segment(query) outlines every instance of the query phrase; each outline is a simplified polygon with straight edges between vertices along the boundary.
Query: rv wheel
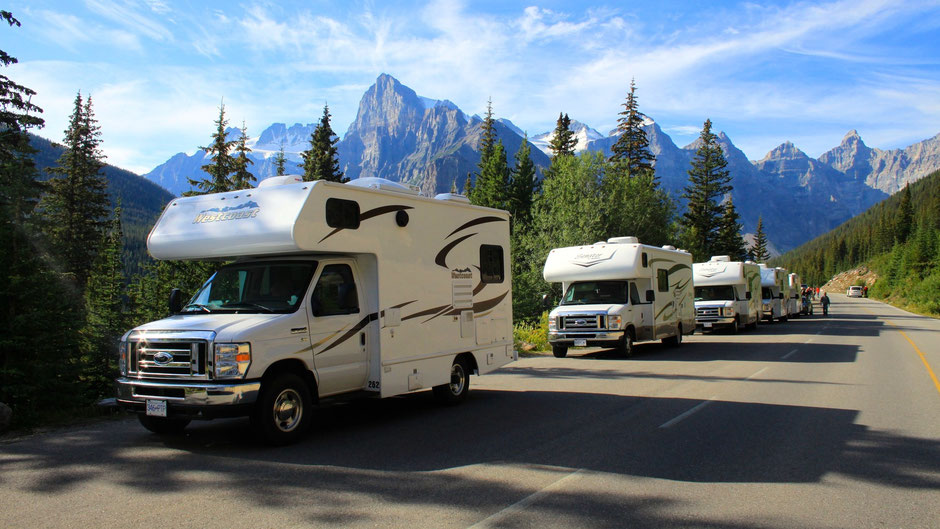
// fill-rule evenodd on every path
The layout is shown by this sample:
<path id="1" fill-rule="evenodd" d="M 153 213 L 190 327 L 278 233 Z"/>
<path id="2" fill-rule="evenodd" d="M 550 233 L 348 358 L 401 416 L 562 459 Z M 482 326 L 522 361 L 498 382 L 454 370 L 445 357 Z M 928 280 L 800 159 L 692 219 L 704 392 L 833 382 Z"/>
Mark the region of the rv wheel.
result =
<path id="1" fill-rule="evenodd" d="M 179 433 L 190 423 L 190 419 L 155 417 L 143 415 L 138 415 L 139 422 L 148 430 L 157 434 L 174 434 Z"/>
<path id="2" fill-rule="evenodd" d="M 682 328 L 680 323 L 677 329 L 677 333 L 676 335 L 664 338 L 660 341 L 665 345 L 672 347 L 680 347 L 682 340 Z"/>
<path id="3" fill-rule="evenodd" d="M 737 320 L 736 318 L 730 326 L 729 325 L 729 330 L 730 334 L 738 334 L 739 330 L 739 325 Z"/>
<path id="4" fill-rule="evenodd" d="M 469 370 L 464 360 L 458 357 L 454 361 L 451 368 L 451 372 L 450 383 L 433 387 L 433 393 L 436 399 L 444 404 L 451 405 L 459 403 L 466 398 L 469 388 Z"/>
<path id="5" fill-rule="evenodd" d="M 635 351 L 633 337 L 629 329 L 624 335 L 623 339 L 617 348 L 618 353 L 622 356 L 628 358 L 633 356 Z"/>
<path id="6" fill-rule="evenodd" d="M 251 417 L 252 424 L 266 442 L 273 445 L 286 445 L 296 442 L 302 437 L 310 423 L 311 401 L 310 391 L 305 381 L 293 373 L 283 373 L 262 384 L 262 390 Z"/>
<path id="7" fill-rule="evenodd" d="M 566 346 L 560 345 L 552 345 L 552 349 L 553 355 L 557 358 L 562 358 L 566 357 L 568 349 Z"/>

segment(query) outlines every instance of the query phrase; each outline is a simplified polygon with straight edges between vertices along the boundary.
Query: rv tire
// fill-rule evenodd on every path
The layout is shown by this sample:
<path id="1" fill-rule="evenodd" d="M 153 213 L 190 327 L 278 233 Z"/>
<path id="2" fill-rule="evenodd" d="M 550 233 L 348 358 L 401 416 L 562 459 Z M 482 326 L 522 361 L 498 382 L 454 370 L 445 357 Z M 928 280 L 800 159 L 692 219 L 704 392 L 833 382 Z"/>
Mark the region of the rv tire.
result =
<path id="1" fill-rule="evenodd" d="M 311 421 L 312 401 L 309 387 L 302 378 L 293 373 L 285 372 L 263 382 L 260 395 L 250 418 L 253 425 L 264 441 L 272 445 L 282 446 L 296 442 L 304 435 Z"/>
<path id="2" fill-rule="evenodd" d="M 435 397 L 439 402 L 448 405 L 454 405 L 463 401 L 466 397 L 469 391 L 469 380 L 470 372 L 464 359 L 457 357 L 452 365 L 451 370 L 450 383 L 434 386 L 432 390 Z"/>
<path id="3" fill-rule="evenodd" d="M 738 334 L 739 330 L 739 325 L 737 319 L 735 319 L 729 327 L 729 333 L 732 334 Z"/>
<path id="4" fill-rule="evenodd" d="M 635 353 L 634 342 L 632 332 L 632 330 L 627 330 L 624 334 L 624 336 L 615 349 L 620 356 L 627 358 L 633 357 Z"/>
<path id="5" fill-rule="evenodd" d="M 552 350 L 554 357 L 558 358 L 562 358 L 566 357 L 568 351 L 568 347 L 563 345 L 552 345 Z"/>
<path id="6" fill-rule="evenodd" d="M 188 419 L 155 417 L 144 415 L 138 415 L 138 419 L 142 426 L 153 433 L 160 434 L 176 434 L 181 432 L 191 421 Z"/>
<path id="7" fill-rule="evenodd" d="M 677 327 L 677 334 L 673 336 L 666 337 L 661 340 L 663 344 L 672 347 L 680 347 L 682 340 L 682 329 L 681 324 Z"/>

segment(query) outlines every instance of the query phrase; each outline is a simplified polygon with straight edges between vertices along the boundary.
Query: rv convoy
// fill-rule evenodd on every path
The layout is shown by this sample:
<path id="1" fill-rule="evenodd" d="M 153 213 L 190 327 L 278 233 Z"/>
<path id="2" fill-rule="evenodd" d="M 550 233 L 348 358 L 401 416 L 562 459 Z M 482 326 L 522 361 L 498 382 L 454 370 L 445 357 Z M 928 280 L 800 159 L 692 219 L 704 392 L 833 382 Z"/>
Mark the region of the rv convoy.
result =
<path id="1" fill-rule="evenodd" d="M 314 406 L 321 401 L 359 396 L 386 398 L 429 388 L 442 403 L 457 404 L 468 395 L 470 374 L 482 375 L 518 359 L 513 346 L 508 212 L 471 205 L 462 195 L 444 193 L 430 199 L 411 187 L 382 179 L 362 178 L 343 184 L 287 176 L 267 178 L 255 189 L 177 198 L 168 205 L 148 236 L 148 251 L 156 259 L 220 261 L 226 263 L 187 301 L 176 288 L 170 295 L 170 316 L 132 329 L 121 338 L 117 405 L 137 413 L 142 425 L 156 434 L 180 431 L 193 419 L 248 416 L 256 430 L 271 444 L 294 443 L 311 425 Z M 784 270 L 718 256 L 704 263 L 693 263 L 691 254 L 680 249 L 641 244 L 635 237 L 617 237 L 589 245 L 552 249 L 546 259 L 542 276 L 550 283 L 561 283 L 562 298 L 549 314 L 549 340 L 555 357 L 565 357 L 571 347 L 606 346 L 630 357 L 637 342 L 658 340 L 675 347 L 696 330 L 755 328 L 759 321 L 785 320 L 800 313 L 801 278 Z"/>

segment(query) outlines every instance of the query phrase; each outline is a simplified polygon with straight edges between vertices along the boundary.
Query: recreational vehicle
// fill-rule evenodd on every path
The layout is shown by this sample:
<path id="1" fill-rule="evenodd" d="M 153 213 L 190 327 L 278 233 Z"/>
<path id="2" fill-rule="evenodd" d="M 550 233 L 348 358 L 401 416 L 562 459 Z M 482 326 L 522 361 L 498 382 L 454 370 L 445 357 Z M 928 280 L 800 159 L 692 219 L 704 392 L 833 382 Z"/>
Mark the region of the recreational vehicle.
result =
<path id="1" fill-rule="evenodd" d="M 696 314 L 696 323 L 699 328 L 706 329 L 725 328 L 733 333 L 737 333 L 740 327 L 754 328 L 762 317 L 761 306 L 761 287 L 760 270 L 757 264 L 751 261 L 742 262 L 730 260 L 730 256 L 714 256 L 707 262 L 693 264 L 694 299 Z"/>
<path id="2" fill-rule="evenodd" d="M 220 267 L 188 301 L 181 302 L 178 290 L 171 294 L 170 317 L 139 326 L 124 335 L 121 346 L 117 404 L 137 413 L 143 426 L 155 432 L 179 431 L 193 419 L 246 415 L 269 443 L 283 444 L 295 441 L 314 419 L 311 407 L 322 398 L 354 394 L 385 398 L 431 387 L 440 400 L 454 404 L 467 396 L 470 373 L 484 374 L 516 359 L 512 338 L 508 212 L 473 206 L 461 195 L 420 196 L 415 189 L 385 180 L 364 177 L 344 185 L 325 181 L 304 182 L 298 176 L 268 178 L 254 189 L 179 198 L 169 204 L 148 237 L 148 250 L 157 259 L 223 261 Z"/>
<path id="3" fill-rule="evenodd" d="M 795 273 L 788 274 L 787 297 L 788 306 L 787 309 L 788 315 L 791 317 L 799 318 L 802 311 L 802 306 L 801 293 L 802 295 L 801 279 L 799 275 Z"/>
<path id="4" fill-rule="evenodd" d="M 762 290 L 762 314 L 768 323 L 772 323 L 776 320 L 785 321 L 788 319 L 787 304 L 785 293 L 788 283 L 787 273 L 785 269 L 779 267 L 773 268 L 769 268 L 764 264 L 759 264 L 760 269 Z"/>
<path id="5" fill-rule="evenodd" d="M 665 343 L 677 346 L 681 344 L 682 334 L 692 334 L 695 329 L 694 304 L 692 296 L 692 260 L 690 254 L 670 246 L 658 247 L 640 244 L 636 237 L 618 237 L 591 245 L 551 249 L 544 266 L 543 277 L 547 282 L 561 282 L 563 295 L 560 304 L 549 314 L 549 339 L 555 357 L 565 357 L 570 347 L 598 346 L 615 348 L 625 356 L 633 355 L 635 342 L 661 339 Z"/>

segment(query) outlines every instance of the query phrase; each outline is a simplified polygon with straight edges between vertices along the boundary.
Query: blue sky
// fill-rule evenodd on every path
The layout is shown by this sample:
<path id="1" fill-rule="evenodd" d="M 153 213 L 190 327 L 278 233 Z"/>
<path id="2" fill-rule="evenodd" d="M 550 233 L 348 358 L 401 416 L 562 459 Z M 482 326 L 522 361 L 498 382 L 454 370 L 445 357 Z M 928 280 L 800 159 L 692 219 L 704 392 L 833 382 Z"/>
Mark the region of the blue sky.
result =
<path id="1" fill-rule="evenodd" d="M 467 113 L 482 113 L 491 97 L 496 117 L 508 118 L 532 135 L 551 130 L 560 111 L 605 133 L 613 128 L 631 79 L 635 77 L 640 107 L 682 146 L 693 141 L 707 117 L 753 160 L 788 139 L 813 157 L 839 144 L 848 129 L 857 129 L 868 146 L 885 149 L 903 147 L 940 133 L 940 1 L 860 0 L 825 2 L 702 1 L 617 2 L 409 1 L 405 2 L 319 1 L 206 1 L 14 0 L 6 6 L 22 23 L 22 28 L 0 28 L 0 47 L 21 61 L 2 73 L 39 92 L 33 101 L 45 110 L 46 127 L 38 134 L 60 142 L 77 91 L 92 95 L 109 162 L 143 174 L 178 152 L 190 152 L 208 143 L 222 98 L 232 125 L 246 124 L 253 137 L 273 122 L 315 122 L 328 101 L 335 130 L 342 136 L 355 117 L 360 98 L 380 73 L 388 73 L 424 97 L 451 100 Z"/>

